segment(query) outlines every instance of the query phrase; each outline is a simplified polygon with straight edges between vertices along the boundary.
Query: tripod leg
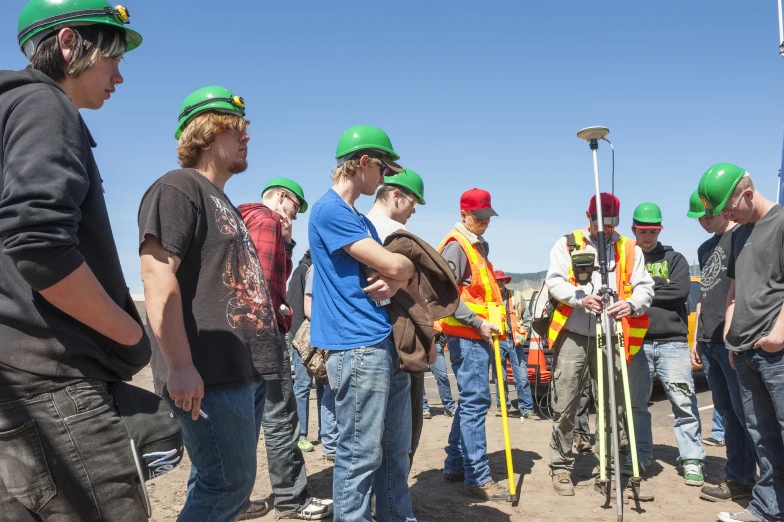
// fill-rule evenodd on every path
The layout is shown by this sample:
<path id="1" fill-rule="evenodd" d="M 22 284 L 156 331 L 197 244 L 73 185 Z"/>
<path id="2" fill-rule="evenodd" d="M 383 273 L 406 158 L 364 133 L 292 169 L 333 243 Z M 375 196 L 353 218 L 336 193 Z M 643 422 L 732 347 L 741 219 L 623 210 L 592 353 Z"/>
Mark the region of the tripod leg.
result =
<path id="1" fill-rule="evenodd" d="M 604 383 L 602 357 L 603 348 L 602 347 L 602 331 L 601 324 L 597 322 L 596 326 L 597 370 L 597 420 L 598 422 L 597 435 L 601 435 L 597 441 L 599 448 L 599 480 L 602 485 L 607 481 L 606 473 L 606 450 L 605 419 Z"/>
<path id="2" fill-rule="evenodd" d="M 609 327 L 611 323 L 605 309 L 602 315 L 603 328 L 607 333 L 608 344 L 606 348 L 606 357 L 608 369 L 607 374 L 610 416 L 612 443 L 612 455 L 614 472 L 616 503 L 619 522 L 623 520 L 623 498 L 621 490 L 620 470 L 619 461 L 619 441 L 618 418 L 616 395 L 614 360 L 614 350 L 612 344 L 612 335 Z"/>

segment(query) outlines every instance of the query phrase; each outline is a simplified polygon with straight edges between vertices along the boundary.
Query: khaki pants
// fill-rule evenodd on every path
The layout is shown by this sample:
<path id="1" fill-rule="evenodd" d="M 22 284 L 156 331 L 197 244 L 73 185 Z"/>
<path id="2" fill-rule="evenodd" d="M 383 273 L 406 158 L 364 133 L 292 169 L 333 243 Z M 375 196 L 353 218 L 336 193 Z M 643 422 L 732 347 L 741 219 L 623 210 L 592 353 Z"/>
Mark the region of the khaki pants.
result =
<path id="1" fill-rule="evenodd" d="M 562 330 L 554 346 L 555 356 L 555 368 L 551 392 L 552 396 L 551 405 L 553 413 L 553 427 L 550 445 L 550 466 L 553 474 L 561 472 L 571 473 L 574 467 L 573 438 L 575 419 L 583 389 L 589 378 L 598 403 L 596 342 L 594 337 L 588 337 Z M 624 400 L 620 368 L 621 360 L 616 354 L 615 359 L 615 385 L 620 439 L 625 440 L 625 431 L 623 426 Z M 606 428 L 611 430 L 606 355 L 602 355 L 605 389 L 604 398 L 605 408 Z M 597 419 L 595 457 L 598 465 L 600 443 L 605 434 L 599 432 Z M 612 455 L 611 442 L 608 440 L 607 454 Z M 598 474 L 598 466 L 593 473 Z M 617 342 L 615 337 L 612 342 Z"/>

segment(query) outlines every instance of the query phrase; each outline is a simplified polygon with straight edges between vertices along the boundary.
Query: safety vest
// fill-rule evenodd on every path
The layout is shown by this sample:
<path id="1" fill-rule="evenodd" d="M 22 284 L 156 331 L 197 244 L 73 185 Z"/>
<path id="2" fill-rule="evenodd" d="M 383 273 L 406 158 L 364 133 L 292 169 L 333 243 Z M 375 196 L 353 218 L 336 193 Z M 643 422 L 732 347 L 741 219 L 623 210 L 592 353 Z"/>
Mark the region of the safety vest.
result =
<path id="1" fill-rule="evenodd" d="M 489 321 L 489 306 L 500 306 L 500 315 L 504 321 L 506 313 L 501 295 L 500 289 L 494 277 L 492 264 L 484 258 L 478 249 L 477 245 L 471 245 L 465 236 L 454 228 L 442 241 L 438 248 L 438 253 L 442 252 L 447 243 L 454 240 L 459 244 L 466 256 L 471 270 L 471 283 L 467 286 L 459 286 L 460 298 L 471 311 L 484 320 Z M 459 321 L 452 316 L 434 322 L 434 328 L 446 334 L 458 337 L 482 340 L 478 330 Z M 501 328 L 505 336 L 506 325 L 502 323 Z"/>
<path id="2" fill-rule="evenodd" d="M 632 294 L 632 287 L 631 280 L 634 267 L 636 241 L 620 235 L 619 240 L 615 242 L 616 283 L 620 299 L 627 300 Z M 632 356 L 640 350 L 649 324 L 649 319 L 647 314 L 635 317 L 625 317 L 621 319 L 627 362 L 630 362 Z M 554 310 L 548 333 L 548 346 L 553 347 L 558 336 L 566 323 L 568 318 L 572 311 L 572 307 L 560 302 Z M 578 250 L 585 249 L 587 241 L 580 229 L 573 232 Z M 570 283 L 578 287 L 571 265 L 569 271 Z"/>
<path id="3" fill-rule="evenodd" d="M 508 297 L 506 307 L 512 327 L 512 340 L 516 346 L 523 344 L 527 336 L 527 332 L 522 322 L 523 313 L 522 300 L 518 297 L 515 301 L 515 296 L 519 292 L 507 289 Z"/>

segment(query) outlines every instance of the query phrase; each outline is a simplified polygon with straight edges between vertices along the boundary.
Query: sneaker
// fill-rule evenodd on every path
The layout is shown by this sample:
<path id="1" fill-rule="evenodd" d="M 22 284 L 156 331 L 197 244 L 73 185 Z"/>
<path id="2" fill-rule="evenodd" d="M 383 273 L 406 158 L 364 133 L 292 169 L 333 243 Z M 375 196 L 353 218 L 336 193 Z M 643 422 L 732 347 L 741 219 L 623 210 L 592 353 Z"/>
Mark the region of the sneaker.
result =
<path id="1" fill-rule="evenodd" d="M 724 512 L 720 512 L 717 516 L 718 519 L 723 522 L 762 522 L 762 520 L 757 517 L 747 510 L 742 511 L 734 513 Z"/>
<path id="2" fill-rule="evenodd" d="M 710 446 L 720 447 L 724 447 L 725 446 L 725 442 L 724 440 L 720 440 L 713 437 L 703 438 L 703 444 Z"/>
<path id="3" fill-rule="evenodd" d="M 592 445 L 589 439 L 583 437 L 574 439 L 575 450 L 580 453 L 586 453 L 592 451 Z"/>
<path id="4" fill-rule="evenodd" d="M 237 517 L 235 521 L 248 520 L 263 517 L 270 511 L 272 507 L 270 503 L 265 500 L 257 500 L 253 501 L 249 501 Z"/>
<path id="5" fill-rule="evenodd" d="M 740 484 L 730 479 L 726 479 L 717 486 L 708 485 L 704 486 L 701 490 L 700 498 L 714 502 L 718 500 L 729 500 L 736 501 L 751 497 L 752 493 L 752 487 Z"/>
<path id="6" fill-rule="evenodd" d="M 300 438 L 297 444 L 298 448 L 303 452 L 310 452 L 314 451 L 314 446 L 308 441 L 304 438 Z"/>
<path id="7" fill-rule="evenodd" d="M 445 416 L 450 417 L 454 417 L 455 413 L 454 410 L 445 410 L 444 413 Z"/>
<path id="8" fill-rule="evenodd" d="M 318 520 L 331 517 L 333 513 L 333 499 L 319 499 L 312 496 L 303 507 L 294 512 L 283 514 L 275 510 L 275 519 L 291 519 Z"/>
<path id="9" fill-rule="evenodd" d="M 476 487 L 464 485 L 464 491 L 467 496 L 487 501 L 497 501 L 501 502 L 510 501 L 511 498 L 509 490 L 504 488 L 491 479 L 490 481 L 480 486 Z"/>
<path id="10" fill-rule="evenodd" d="M 573 484 L 571 478 L 570 473 L 566 472 L 560 472 L 552 474 L 552 485 L 557 494 L 564 496 L 574 496 L 575 493 Z"/>
<path id="11" fill-rule="evenodd" d="M 425 409 L 424 411 L 423 409 L 423 418 L 426 419 L 432 419 L 432 415 L 429 409 Z"/>
<path id="12" fill-rule="evenodd" d="M 682 462 L 683 475 L 685 484 L 695 486 L 702 486 L 704 482 L 703 466 L 701 461 L 696 459 L 689 459 Z"/>
<path id="13" fill-rule="evenodd" d="M 444 471 L 443 473 L 444 481 L 454 483 L 460 482 L 464 482 L 465 477 L 464 473 L 451 473 Z"/>

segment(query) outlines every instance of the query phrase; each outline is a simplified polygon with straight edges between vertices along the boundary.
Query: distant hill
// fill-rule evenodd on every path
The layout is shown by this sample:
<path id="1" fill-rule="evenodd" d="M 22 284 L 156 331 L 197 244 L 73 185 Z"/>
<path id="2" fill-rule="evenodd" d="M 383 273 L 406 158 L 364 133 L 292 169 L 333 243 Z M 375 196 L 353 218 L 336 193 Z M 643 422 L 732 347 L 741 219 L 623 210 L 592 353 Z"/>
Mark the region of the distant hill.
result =
<path id="1" fill-rule="evenodd" d="M 508 285 L 511 289 L 524 291 L 531 289 L 539 289 L 546 275 L 547 271 L 545 270 L 540 272 L 528 273 L 515 273 L 507 272 L 507 275 L 512 277 L 511 283 Z"/>

